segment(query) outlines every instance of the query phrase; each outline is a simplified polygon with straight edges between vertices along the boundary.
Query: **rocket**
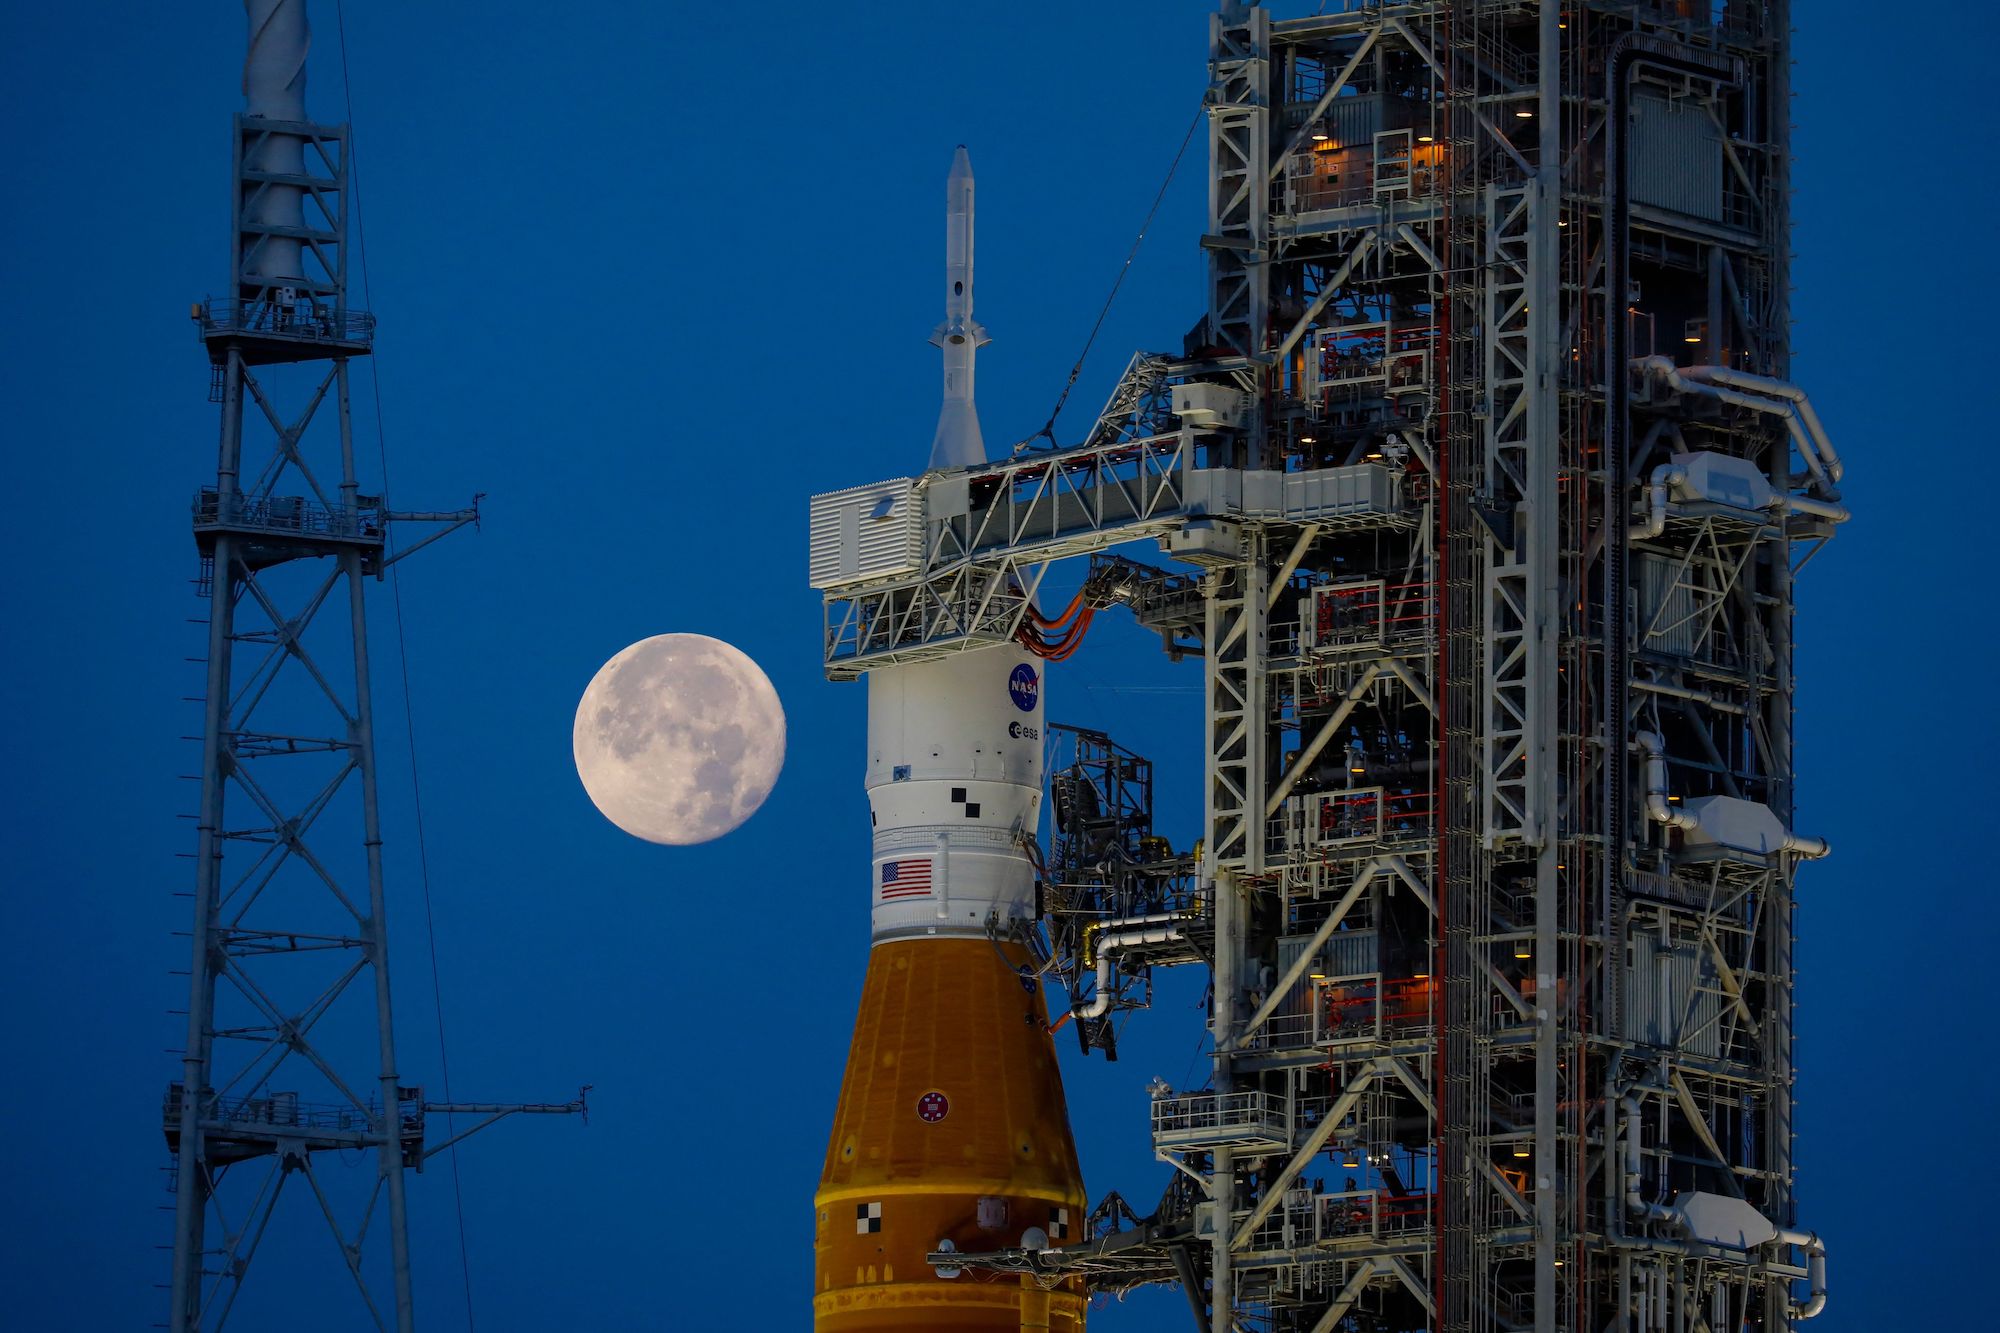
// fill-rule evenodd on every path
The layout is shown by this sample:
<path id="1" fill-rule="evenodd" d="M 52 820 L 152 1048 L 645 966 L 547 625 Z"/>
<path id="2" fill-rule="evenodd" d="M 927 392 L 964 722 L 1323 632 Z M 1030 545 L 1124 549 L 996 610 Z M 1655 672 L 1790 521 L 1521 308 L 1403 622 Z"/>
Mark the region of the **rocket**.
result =
<path id="1" fill-rule="evenodd" d="M 1048 1289 L 1026 1276 L 1017 1283 L 942 1276 L 925 1261 L 931 1251 L 1056 1247 L 1082 1239 L 1086 1202 L 1040 983 L 1024 948 L 1004 941 L 1010 923 L 1035 916 L 1035 871 L 1026 846 L 1035 838 L 1043 790 L 1044 664 L 1023 648 L 1008 644 L 869 672 L 866 786 L 874 829 L 869 884 L 872 938 L 856 1025 L 815 1201 L 814 1327 L 817 1333 L 864 1333 L 876 1330 L 1082 1330 L 1086 1297 L 1076 1277 Z M 973 356 L 986 334 L 972 319 L 972 173 L 961 145 L 948 178 L 946 318 L 932 338 L 943 350 L 946 391 L 930 465 L 935 468 L 985 461 L 972 390 Z"/>
<path id="2" fill-rule="evenodd" d="M 985 461 L 986 454 L 974 403 L 974 373 L 976 350 L 991 341 L 984 328 L 973 319 L 973 240 L 974 180 L 965 146 L 958 145 L 947 180 L 946 279 L 946 317 L 933 332 L 931 342 L 942 349 L 943 375 L 943 401 L 929 464 L 932 469 L 964 466 Z"/>

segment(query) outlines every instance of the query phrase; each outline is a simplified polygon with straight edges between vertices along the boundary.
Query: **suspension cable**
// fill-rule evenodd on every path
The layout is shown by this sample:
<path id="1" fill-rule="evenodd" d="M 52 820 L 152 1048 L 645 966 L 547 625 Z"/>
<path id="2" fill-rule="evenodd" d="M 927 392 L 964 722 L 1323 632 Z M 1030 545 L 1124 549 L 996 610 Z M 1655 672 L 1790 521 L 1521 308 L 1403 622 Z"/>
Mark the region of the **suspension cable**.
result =
<path id="1" fill-rule="evenodd" d="M 410 767 L 416 839 L 437 1033 L 441 1079 L 446 1101 L 453 1101 L 428 860 L 426 831 L 420 779 L 399 564 L 392 560 L 389 566 Z M 344 18 L 344 0 L 336 0 L 335 6 L 345 113 L 349 129 L 346 164 L 365 306 L 374 310 L 367 255 L 358 162 L 353 136 L 354 119 Z M 455 1142 L 447 1148 L 452 1181 L 468 1333 L 476 1329 L 458 1151 Z M 390 492 L 382 398 L 376 358 L 371 354 L 367 362 L 377 435 L 379 465 L 384 496 Z M 447 1111 L 447 1130 L 456 1137 L 455 1116 Z M 394 550 L 389 525 L 384 524 L 385 547 Z"/>
<path id="2" fill-rule="evenodd" d="M 1054 445 L 1054 426 L 1078 379 L 1085 362 L 1162 203 L 1188 147 L 1207 110 L 1205 99 L 1197 110 L 1103 304 L 1045 424 L 1036 432 L 1014 446 L 1013 452 L 1018 453 L 1038 439 L 1046 438 Z"/>

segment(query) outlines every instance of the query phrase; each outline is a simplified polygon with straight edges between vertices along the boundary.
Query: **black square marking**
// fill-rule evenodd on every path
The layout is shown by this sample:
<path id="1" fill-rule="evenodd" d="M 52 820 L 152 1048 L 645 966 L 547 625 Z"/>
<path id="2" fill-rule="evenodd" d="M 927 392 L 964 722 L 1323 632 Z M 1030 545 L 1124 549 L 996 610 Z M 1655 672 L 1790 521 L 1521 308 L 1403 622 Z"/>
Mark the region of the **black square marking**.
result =
<path id="1" fill-rule="evenodd" d="M 1068 1211 L 1066 1207 L 1059 1207 L 1052 1210 L 1050 1232 L 1052 1239 L 1059 1240 L 1066 1240 L 1069 1236 Z"/>
<path id="2" fill-rule="evenodd" d="M 951 793 L 950 800 L 956 803 L 964 803 L 967 799 L 968 793 L 966 788 L 962 787 L 956 787 L 951 789 Z"/>
<path id="3" fill-rule="evenodd" d="M 882 1206 L 880 1202 L 856 1204 L 857 1234 L 872 1234 L 881 1232 L 881 1218 Z"/>
<path id="4" fill-rule="evenodd" d="M 981 807 L 979 802 L 968 802 L 965 807 L 965 815 L 969 818 L 979 818 Z"/>

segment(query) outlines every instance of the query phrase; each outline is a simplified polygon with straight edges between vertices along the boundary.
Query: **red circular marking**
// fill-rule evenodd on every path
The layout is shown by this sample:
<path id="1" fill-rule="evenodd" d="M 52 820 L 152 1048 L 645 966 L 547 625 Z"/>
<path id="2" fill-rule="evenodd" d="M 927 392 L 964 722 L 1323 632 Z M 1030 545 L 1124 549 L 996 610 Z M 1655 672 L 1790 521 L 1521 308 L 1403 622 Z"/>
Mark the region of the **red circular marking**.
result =
<path id="1" fill-rule="evenodd" d="M 929 1091 L 919 1098 L 916 1108 L 919 1119 L 927 1123 L 935 1124 L 943 1120 L 949 1112 L 949 1102 L 945 1095 L 938 1091 Z"/>

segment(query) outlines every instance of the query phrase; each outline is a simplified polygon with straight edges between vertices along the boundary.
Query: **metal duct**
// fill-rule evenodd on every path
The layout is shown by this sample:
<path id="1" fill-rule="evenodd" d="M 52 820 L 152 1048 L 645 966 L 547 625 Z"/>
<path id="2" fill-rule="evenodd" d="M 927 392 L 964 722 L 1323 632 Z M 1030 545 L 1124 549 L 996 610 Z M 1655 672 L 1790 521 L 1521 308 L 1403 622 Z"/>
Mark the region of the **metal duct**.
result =
<path id="1" fill-rule="evenodd" d="M 246 119 L 296 123 L 306 121 L 305 90 L 310 33 L 304 0 L 245 0 L 249 37 L 243 76 Z M 303 231 L 305 189 L 293 183 L 245 182 L 244 221 L 256 234 L 244 236 L 242 281 L 249 287 L 304 284 L 303 241 L 296 235 L 271 235 L 264 227 Z M 305 175 L 305 139 L 297 134 L 273 133 L 248 139 L 243 164 L 246 171 L 296 177 Z"/>

